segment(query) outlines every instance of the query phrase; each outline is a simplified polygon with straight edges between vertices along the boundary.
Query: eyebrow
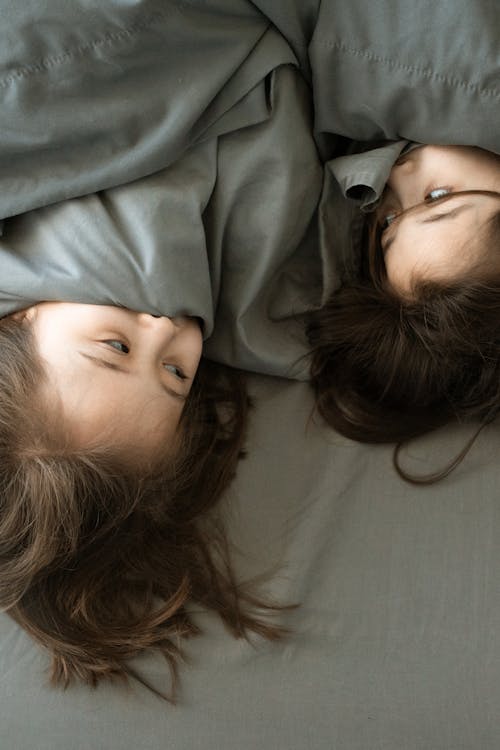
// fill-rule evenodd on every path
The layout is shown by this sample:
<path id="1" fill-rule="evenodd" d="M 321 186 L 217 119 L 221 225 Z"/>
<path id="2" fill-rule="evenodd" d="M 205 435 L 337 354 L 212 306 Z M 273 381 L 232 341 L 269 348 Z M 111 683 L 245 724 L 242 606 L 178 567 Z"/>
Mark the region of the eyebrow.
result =
<path id="1" fill-rule="evenodd" d="M 419 224 L 425 224 L 432 223 L 455 217 L 465 211 L 473 208 L 473 204 L 469 203 L 466 203 L 445 212 L 434 213 L 426 218 L 422 219 L 417 222 Z M 397 236 L 397 227 L 396 229 L 396 233 L 384 243 L 383 247 L 384 255 L 393 243 Z M 427 203 L 428 207 L 437 207 Z M 460 196 L 457 193 L 456 196 L 450 196 L 450 198 Z"/>
<path id="2" fill-rule="evenodd" d="M 428 217 L 417 222 L 420 224 L 424 224 L 436 222 L 445 219 L 449 218 L 453 218 L 464 211 L 473 208 L 473 204 L 468 203 L 457 207 L 446 212 L 439 213 L 435 213 Z"/>
<path id="3" fill-rule="evenodd" d="M 130 370 L 116 363 L 114 363 L 104 358 L 96 357 L 81 351 L 79 351 L 79 355 L 90 361 L 94 364 L 102 368 L 107 369 L 124 374 L 131 374 Z M 185 403 L 188 398 L 184 395 L 179 393 L 163 383 L 161 383 L 162 390 L 170 396 Z"/>

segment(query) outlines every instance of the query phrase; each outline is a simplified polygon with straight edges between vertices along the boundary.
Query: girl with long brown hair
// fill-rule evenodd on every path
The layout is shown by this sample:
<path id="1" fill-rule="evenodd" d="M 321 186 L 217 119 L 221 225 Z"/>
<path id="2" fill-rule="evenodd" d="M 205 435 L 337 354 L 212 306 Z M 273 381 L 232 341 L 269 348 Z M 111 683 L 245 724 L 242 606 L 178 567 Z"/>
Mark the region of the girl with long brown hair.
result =
<path id="1" fill-rule="evenodd" d="M 165 685 L 164 697 L 175 696 L 177 669 L 182 653 L 182 639 L 199 633 L 186 608 L 189 599 L 217 612 L 235 638 L 254 632 L 266 638 L 279 638 L 283 631 L 261 618 L 267 606 L 234 578 L 223 524 L 211 512 L 234 475 L 243 446 L 249 402 L 241 374 L 203 360 L 195 374 L 199 352 L 188 353 L 189 386 L 178 377 L 176 392 L 184 388 L 182 407 L 170 415 L 172 374 L 157 372 L 135 391 L 142 404 L 131 403 L 118 378 L 134 378 L 134 368 L 154 367 L 156 350 L 170 361 L 186 360 L 174 335 L 197 341 L 196 322 L 153 318 L 118 308 L 56 303 L 36 306 L 21 316 L 10 316 L 0 321 L 0 605 L 52 655 L 51 682 L 63 686 L 76 678 L 94 687 L 101 679 L 135 676 L 126 662 L 145 649 L 154 649 L 166 658 L 172 677 L 172 686 Z M 83 357 L 98 357 L 77 364 L 71 381 L 63 376 L 70 362 L 59 359 L 60 373 L 51 358 L 69 350 L 77 328 Z M 128 375 L 111 369 L 122 354 L 120 348 L 138 352 L 127 360 Z M 98 333 L 112 324 L 117 338 L 96 342 Z M 54 387 L 54 373 L 61 374 L 61 389 L 72 389 L 72 397 Z M 51 335 L 64 343 L 56 352 Z M 175 360 L 167 353 L 174 345 L 178 349 Z M 118 337 L 128 335 L 126 346 Z"/>
<path id="2" fill-rule="evenodd" d="M 285 632 L 270 618 L 275 608 L 236 577 L 217 504 L 233 477 L 244 448 L 249 406 L 241 368 L 286 376 L 303 350 L 303 340 L 286 342 L 281 326 L 267 319 L 267 300 L 280 265 L 295 252 L 290 236 L 300 240 L 314 213 L 322 175 L 310 129 L 306 90 L 291 70 L 282 69 L 273 82 L 280 95 L 269 122 L 244 130 L 245 149 L 233 135 L 201 143 L 167 168 L 120 186 L 38 208 L 5 220 L 0 243 L 0 603 L 52 655 L 52 681 L 63 686 L 76 677 L 93 686 L 104 678 L 130 675 L 129 658 L 154 648 L 166 657 L 174 678 L 185 638 L 198 632 L 187 603 L 199 605 L 217 613 L 236 638 L 255 634 L 274 640 Z M 294 205 L 301 209 L 291 233 L 288 221 L 259 222 L 260 213 L 271 205 L 278 216 Z M 291 116 L 297 127 L 296 138 L 282 139 L 283 126 Z M 261 167 L 272 159 L 277 169 L 272 181 Z M 249 238 L 248 221 L 255 223 Z"/>
<path id="3" fill-rule="evenodd" d="M 457 142 L 471 91 L 480 90 L 481 112 L 496 112 L 488 83 L 487 55 L 473 50 L 486 72 L 478 88 L 469 67 L 462 74 L 451 53 L 429 77 L 428 59 L 436 51 L 428 27 L 443 30 L 452 14 L 462 26 L 469 3 L 454 11 L 429 2 L 425 34 L 413 33 L 414 3 L 399 2 L 379 13 L 376 3 L 358 10 L 352 3 L 299 3 L 284 14 L 282 2 L 168 3 L 143 0 L 137 3 L 61 4 L 46 17 L 40 4 L 9 6 L 6 42 L 2 47 L 2 212 L 6 253 L 1 257 L 4 374 L 0 558 L 2 567 L 0 604 L 53 653 L 56 682 L 79 676 L 93 685 L 100 677 L 127 674 L 126 659 L 146 647 L 159 648 L 174 667 L 179 655 L 179 637 L 196 632 L 185 607 L 188 596 L 217 611 L 237 635 L 253 629 L 271 638 L 280 633 L 250 611 L 258 602 L 235 584 L 224 541 L 213 549 L 205 515 L 229 482 L 241 451 L 246 400 L 235 374 L 194 371 L 198 355 L 184 364 L 176 347 L 184 333 L 194 334 L 203 310 L 218 311 L 222 325 L 213 334 L 213 320 L 203 320 L 208 352 L 225 349 L 224 361 L 271 374 L 303 375 L 286 345 L 291 318 L 318 297 L 318 269 L 305 263 L 318 249 L 315 217 L 323 176 L 318 160 L 342 153 L 348 137 L 371 142 L 402 137 L 426 140 L 418 125 L 437 129 L 447 142 Z M 48 314 L 71 318 L 67 304 L 115 306 L 127 323 L 104 320 L 57 341 Z M 355 394 L 343 412 L 354 409 L 364 372 L 357 358 L 358 327 L 349 381 L 348 344 L 336 347 L 335 377 Z M 459 91 L 446 118 L 425 114 L 441 104 L 450 69 Z M 175 171 L 168 187 L 153 175 L 186 156 L 189 162 L 184 180 Z M 152 180 L 117 202 L 106 190 L 147 176 Z M 15 215 L 65 200 L 59 220 L 50 210 L 18 220 Z M 77 405 L 89 396 L 88 382 L 99 383 L 100 401 L 88 400 L 84 422 Z M 469 138 L 489 148 L 493 134 L 477 124 Z M 138 397 L 128 400 L 125 377 L 144 380 Z M 73 199 L 85 195 L 90 211 L 80 223 Z M 107 407 L 120 426 L 120 440 L 111 440 Z M 169 265 L 158 267 L 170 250 L 177 276 L 169 285 Z M 273 283 L 283 271 L 286 296 L 275 294 Z M 374 331 L 369 308 L 363 310 L 370 346 Z M 303 354 L 303 341 L 295 330 L 293 355 Z M 367 399 L 378 404 L 380 384 L 375 381 Z M 268 312 L 274 325 L 263 325 L 255 310 Z M 381 413 L 362 417 L 366 425 L 386 418 Z M 424 97 L 415 82 L 434 84 Z M 216 139 L 227 136 L 225 150 L 219 151 Z M 489 20 L 475 11 L 483 32 Z M 218 293 L 233 288 L 232 300 Z M 147 356 L 134 361 L 136 347 Z M 376 335 L 386 328 L 378 317 Z M 238 334 L 227 337 L 224 324 Z M 479 35 L 487 49 L 489 34 Z"/>
<path id="4" fill-rule="evenodd" d="M 495 418 L 500 406 L 500 156 L 476 148 L 462 147 L 420 146 L 405 150 L 392 167 L 384 192 L 365 222 L 361 278 L 338 289 L 323 308 L 312 317 L 308 331 L 313 350 L 311 372 L 319 409 L 327 422 L 349 438 L 369 442 L 405 441 L 451 421 L 473 421 L 483 425 Z"/>

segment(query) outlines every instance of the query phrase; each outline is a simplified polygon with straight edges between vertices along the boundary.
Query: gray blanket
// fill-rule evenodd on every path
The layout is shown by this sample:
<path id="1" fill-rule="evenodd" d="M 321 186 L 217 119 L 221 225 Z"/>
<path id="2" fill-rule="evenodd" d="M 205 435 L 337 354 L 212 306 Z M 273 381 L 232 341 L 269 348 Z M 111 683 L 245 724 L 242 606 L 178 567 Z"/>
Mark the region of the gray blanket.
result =
<path id="1" fill-rule="evenodd" d="M 11 3 L 0 1 L 0 217 L 5 219 L 0 249 L 0 311 L 2 315 L 43 297 L 114 303 L 153 312 L 198 314 L 204 321 L 207 354 L 257 371 L 303 378 L 307 376 L 300 316 L 335 288 L 351 258 L 351 224 L 359 207 L 343 198 L 351 182 L 344 159 L 363 140 L 369 148 L 400 140 L 474 144 L 500 152 L 498 3 L 494 0 L 456 0 L 454 4 L 407 0 L 296 0 L 285 3 L 268 0 L 91 0 Z M 47 658 L 6 615 L 0 616 L 0 750 L 175 749 L 242 750 L 497 750 L 499 736 L 500 654 L 498 424 L 490 426 L 452 477 L 430 488 L 410 487 L 397 478 L 390 464 L 391 448 L 362 446 L 338 437 L 315 418 L 309 385 L 254 374 L 250 382 L 256 401 L 246 460 L 224 502 L 240 575 L 249 576 L 278 565 L 266 588 L 277 600 L 302 602 L 298 610 L 278 616 L 293 632 L 284 644 L 235 642 L 207 612 L 195 613 L 205 634 L 189 643 L 179 707 L 170 709 L 136 683 L 127 691 L 115 685 L 54 691 L 45 685 Z M 445 429 L 410 446 L 404 458 L 409 468 L 424 473 L 443 464 L 465 444 L 467 429 Z M 370 170 L 355 167 L 356 180 L 376 192 L 401 143 L 370 157 Z M 137 661 L 136 668 L 160 688 L 168 676 L 164 662 L 151 655 Z"/>
<path id="2" fill-rule="evenodd" d="M 339 1 L 281 4 L 267 0 L 254 4 L 244 0 L 107 2 L 51 3 L 51 11 L 32 1 L 3 9 L 8 22 L 0 31 L 0 218 L 5 218 L 0 245 L 0 317 L 42 299 L 116 304 L 153 313 L 195 315 L 203 319 L 208 357 L 256 372 L 307 379 L 307 351 L 301 315 L 319 306 L 339 284 L 352 256 L 356 202 L 343 200 L 349 184 L 343 185 L 337 160 L 345 154 L 402 139 L 422 142 L 469 143 L 500 152 L 498 105 L 499 45 L 494 1 L 481 0 L 471 12 L 467 0 L 459 0 L 452 12 L 427 0 L 416 8 L 411 1 L 366 4 Z M 355 182 L 379 194 L 392 161 L 367 154 L 357 160 Z"/>

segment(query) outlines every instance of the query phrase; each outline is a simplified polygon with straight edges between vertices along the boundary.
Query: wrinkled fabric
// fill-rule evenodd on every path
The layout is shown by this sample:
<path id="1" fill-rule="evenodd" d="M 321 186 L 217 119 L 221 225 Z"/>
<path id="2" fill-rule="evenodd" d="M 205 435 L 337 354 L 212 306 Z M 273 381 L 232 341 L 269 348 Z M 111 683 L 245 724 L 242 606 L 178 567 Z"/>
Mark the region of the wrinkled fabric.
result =
<path id="1" fill-rule="evenodd" d="M 55 299 L 118 305 L 166 315 L 195 314 L 204 321 L 205 353 L 213 359 L 254 371 L 299 378 L 308 377 L 302 314 L 319 306 L 358 267 L 361 209 L 377 200 L 395 158 L 406 141 L 472 144 L 500 152 L 498 22 L 494 0 L 458 1 L 452 8 L 426 0 L 417 6 L 407 0 L 379 0 L 368 5 L 360 0 L 295 1 L 284 5 L 274 0 L 139 0 L 133 3 L 117 0 L 13 4 L 0 0 L 3 22 L 0 35 L 0 218 L 4 218 L 0 248 L 0 316 L 38 301 Z"/>
<path id="2" fill-rule="evenodd" d="M 336 141 L 330 140 L 331 133 L 360 141 L 396 140 L 403 139 L 424 143 L 474 145 L 496 152 L 500 152 L 500 130 L 498 126 L 500 99 L 500 79 L 499 8 L 497 0 L 454 0 L 453 4 L 424 0 L 417 3 L 412 0 L 299 0 L 283 3 L 279 0 L 254 0 L 254 4 L 272 21 L 293 49 L 313 87 L 315 107 L 315 132 L 323 147 L 323 158 L 333 157 Z"/>
<path id="3" fill-rule="evenodd" d="M 189 147 L 202 140 L 262 121 L 269 115 L 265 96 L 244 97 L 257 86 L 263 87 L 266 75 L 280 65 L 295 61 L 293 52 L 269 22 L 245 0 L 212 0 L 208 3 L 183 0 L 87 0 L 13 3 L 5 0 L 0 3 L 0 196 L 0 218 L 140 178 L 172 164 Z"/>
<path id="4" fill-rule="evenodd" d="M 498 37 L 498 3 L 494 0 L 458 0 L 452 7 L 426 0 L 417 5 L 411 0 L 293 0 L 284 4 L 276 0 L 98 0 L 11 3 L 0 0 L 0 133 L 0 218 L 43 205 L 130 181 L 167 167 L 197 141 L 264 120 L 269 114 L 264 98 L 244 98 L 281 64 L 296 64 L 314 92 L 314 132 L 324 160 L 338 155 L 339 136 L 360 141 L 400 140 L 478 145 L 496 152 L 500 150 L 498 121 L 500 65 Z"/>
<path id="5" fill-rule="evenodd" d="M 500 568 L 499 423 L 486 426 L 465 460 L 446 480 L 425 488 L 403 483 L 393 470 L 391 445 L 365 445 L 342 438 L 317 418 L 312 419 L 315 398 L 308 384 L 250 375 L 250 392 L 255 403 L 247 443 L 248 451 L 224 505 L 230 542 L 235 554 L 237 580 L 262 580 L 262 573 L 270 571 L 261 590 L 277 604 L 300 603 L 300 607 L 275 613 L 269 621 L 287 627 L 291 634 L 281 642 L 270 643 L 261 638 L 234 639 L 215 615 L 196 603 L 189 607 L 203 636 L 184 640 L 187 663 L 179 665 L 180 692 L 177 706 L 168 706 L 134 679 L 126 689 L 118 682 L 103 681 L 96 691 L 77 683 L 64 690 L 49 687 L 50 656 L 6 614 L 0 614 L 0 747 L 4 750 L 299 750 L 498 750 L 500 731 L 500 593 L 497 574 Z M 420 475 L 443 468 L 462 448 L 471 434 L 470 427 L 455 425 L 415 441 L 402 452 L 405 469 Z M 147 651 L 130 664 L 140 678 L 162 692 L 170 686 L 168 666 L 161 654 Z"/>
<path id="6" fill-rule="evenodd" d="M 315 304 L 355 266 L 355 238 L 363 204 L 377 198 L 402 140 L 477 144 L 498 151 L 498 0 L 411 3 L 406 0 L 280 0 L 171 2 L 64 0 L 0 0 L 0 73 L 16 72 L 11 86 L 0 89 L 0 217 L 40 209 L 5 222 L 0 258 L 0 314 L 66 288 L 70 297 L 142 307 L 145 311 L 198 311 L 212 356 L 287 372 L 301 348 L 282 343 L 298 334 L 295 313 Z M 276 603 L 300 603 L 301 607 L 276 613 L 272 621 L 292 631 L 281 644 L 230 638 L 222 624 L 198 605 L 191 608 L 204 636 L 187 640 L 178 707 L 166 706 L 135 680 L 126 692 L 116 683 L 53 690 L 46 684 L 50 658 L 9 616 L 0 614 L 0 748 L 7 750 L 81 750 L 86 747 L 157 750 L 251 750 L 262 748 L 361 750 L 497 750 L 499 736 L 500 654 L 498 424 L 487 425 L 460 466 L 446 480 L 425 488 L 403 483 L 391 469 L 392 446 L 362 445 L 338 436 L 313 415 L 314 397 L 307 384 L 253 376 L 249 388 L 256 404 L 248 438 L 248 454 L 230 491 L 229 532 L 239 580 L 255 580 L 267 570 L 266 593 Z M 442 469 L 470 439 L 468 426 L 444 429 L 410 444 L 402 453 L 403 467 L 419 475 Z M 169 686 L 165 661 L 148 652 L 133 661 L 136 673 L 160 691 Z M 150 10 L 171 15 L 138 30 Z M 277 361 L 269 356 L 276 328 L 282 340 Z M 64 57 L 74 41 L 80 53 Z M 234 336 L 225 328 L 234 315 Z M 322 156 L 318 162 L 309 130 Z"/>
<path id="7" fill-rule="evenodd" d="M 322 187 L 323 173 L 311 132 L 311 114 L 306 86 L 293 68 L 282 66 L 270 77 L 268 98 L 271 115 L 265 122 L 225 136 L 202 141 L 167 169 L 124 185 L 40 208 L 6 220 L 0 243 L 1 292 L 0 315 L 5 315 L 40 301 L 63 301 L 116 305 L 166 316 L 189 315 L 202 319 L 207 357 L 252 371 L 307 379 L 306 343 L 300 314 L 321 298 L 321 277 L 316 248 L 316 236 L 308 230 L 313 222 Z M 272 302 L 282 299 L 280 276 L 286 274 L 300 245 L 309 271 L 301 277 L 302 297 L 295 286 L 282 314 L 272 315 Z"/>

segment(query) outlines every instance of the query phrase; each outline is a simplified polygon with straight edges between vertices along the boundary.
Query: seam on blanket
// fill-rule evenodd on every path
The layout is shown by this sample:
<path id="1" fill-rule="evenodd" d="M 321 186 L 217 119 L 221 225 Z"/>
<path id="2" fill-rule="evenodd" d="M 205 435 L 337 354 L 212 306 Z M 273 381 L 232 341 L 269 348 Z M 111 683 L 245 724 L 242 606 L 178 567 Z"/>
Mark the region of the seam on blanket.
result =
<path id="1" fill-rule="evenodd" d="M 107 33 L 103 36 L 60 54 L 43 58 L 37 62 L 14 70 L 0 80 L 0 88 L 5 88 L 18 81 L 36 74 L 47 72 L 52 68 L 67 62 L 97 48 L 108 45 L 128 39 L 145 30 L 154 23 L 165 20 L 171 16 L 173 11 L 154 12 L 144 20 L 119 30 Z"/>
<path id="2" fill-rule="evenodd" d="M 451 87 L 458 87 L 476 92 L 483 96 L 498 98 L 500 95 L 500 91 L 497 89 L 482 88 L 476 84 L 456 78 L 446 76 L 438 73 L 429 68 L 417 67 L 384 57 L 368 51 L 349 46 L 344 43 L 327 40 L 323 41 L 321 39 L 318 43 L 322 46 L 338 50 L 342 52 L 369 60 L 383 65 L 419 75 L 428 79 L 432 79 Z"/>

